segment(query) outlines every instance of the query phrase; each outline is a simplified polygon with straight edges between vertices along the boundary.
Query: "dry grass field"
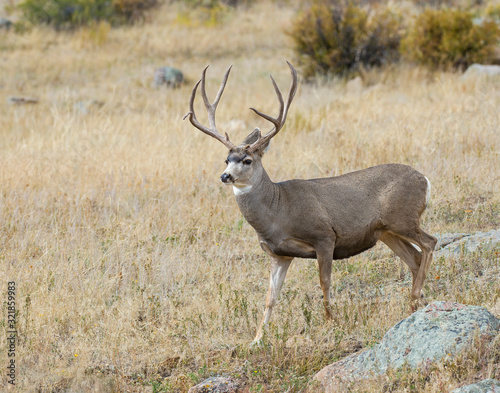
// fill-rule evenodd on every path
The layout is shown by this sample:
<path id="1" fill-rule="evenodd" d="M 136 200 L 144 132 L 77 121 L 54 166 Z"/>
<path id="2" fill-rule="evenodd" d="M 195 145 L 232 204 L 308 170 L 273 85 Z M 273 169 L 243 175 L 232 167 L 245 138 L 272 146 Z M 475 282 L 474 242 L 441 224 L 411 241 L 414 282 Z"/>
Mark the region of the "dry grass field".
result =
<path id="1" fill-rule="evenodd" d="M 27 392 L 182 392 L 208 376 L 225 373 L 245 382 L 249 392 L 301 392 L 317 370 L 353 351 L 352 345 L 373 346 L 393 324 L 409 315 L 410 276 L 399 282 L 399 260 L 382 244 L 354 258 L 334 262 L 332 287 L 335 322 L 325 323 L 316 262 L 298 259 L 292 264 L 262 348 L 249 348 L 262 314 L 270 267 L 251 227 L 243 220 L 231 190 L 220 182 L 226 151 L 222 145 L 193 128 L 182 116 L 187 112 L 189 95 L 205 64 L 210 64 L 207 89 L 213 97 L 228 65 L 234 66 L 218 111 L 218 127 L 238 143 L 257 125 L 266 130 L 269 126 L 248 109 L 252 106 L 273 114 L 278 105 L 268 76 L 271 72 L 285 92 L 290 78 L 285 59 L 293 60 L 292 46 L 284 32 L 294 15 L 294 7 L 264 2 L 228 14 L 224 23 L 208 26 L 189 19 L 168 3 L 153 14 L 149 23 L 110 30 L 104 25 L 64 34 L 40 27 L 22 35 L 0 32 L 0 281 L 2 309 L 0 327 L 6 331 L 7 282 L 15 281 L 17 317 L 16 390 Z M 461 80 L 457 73 L 434 73 L 403 65 L 368 75 L 361 90 L 337 80 L 314 84 L 301 83 L 285 127 L 273 141 L 263 164 L 273 180 L 330 176 L 387 162 L 407 163 L 424 173 L 433 183 L 432 200 L 422 224 L 428 233 L 481 231 L 500 227 L 500 80 Z M 500 317 L 500 286 L 497 281 L 475 279 L 485 272 L 499 273 L 500 258 L 497 250 L 434 260 L 424 290 L 429 300 L 447 300 L 484 306 Z M 404 371 L 360 390 L 440 392 L 481 376 L 500 376 L 497 352 L 479 355 L 472 353 L 447 367 L 439 366 L 427 374 Z M 153 68 L 168 64 L 182 69 L 189 82 L 177 90 L 151 88 Z M 0 335 L 1 390 L 6 388 L 6 333 Z M 9 96 L 31 96 L 40 99 L 37 105 L 12 105 L 7 102 Z M 206 118 L 201 104 L 198 108 L 199 120 Z"/>

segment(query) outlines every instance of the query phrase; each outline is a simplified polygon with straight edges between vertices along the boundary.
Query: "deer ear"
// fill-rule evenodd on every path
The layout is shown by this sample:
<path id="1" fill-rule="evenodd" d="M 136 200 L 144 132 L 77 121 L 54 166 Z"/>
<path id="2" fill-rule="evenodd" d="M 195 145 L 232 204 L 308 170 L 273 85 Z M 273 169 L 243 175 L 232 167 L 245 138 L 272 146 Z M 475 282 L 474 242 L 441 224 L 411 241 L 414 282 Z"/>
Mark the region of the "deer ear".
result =
<path id="1" fill-rule="evenodd" d="M 255 128 L 243 141 L 240 146 L 248 146 L 254 143 L 260 138 L 261 134 L 261 133 L 259 128 Z"/>
<path id="2" fill-rule="evenodd" d="M 261 133 L 259 128 L 256 128 L 249 134 L 241 144 L 240 146 L 244 149 L 248 148 L 253 144 L 261 137 Z M 261 156 L 268 151 L 269 146 L 269 142 L 264 145 L 260 147 L 259 151 L 255 151 Z"/>
<path id="3" fill-rule="evenodd" d="M 263 154 L 268 152 L 270 147 L 270 139 L 266 144 L 262 145 L 256 152 L 261 156 L 263 156 Z"/>

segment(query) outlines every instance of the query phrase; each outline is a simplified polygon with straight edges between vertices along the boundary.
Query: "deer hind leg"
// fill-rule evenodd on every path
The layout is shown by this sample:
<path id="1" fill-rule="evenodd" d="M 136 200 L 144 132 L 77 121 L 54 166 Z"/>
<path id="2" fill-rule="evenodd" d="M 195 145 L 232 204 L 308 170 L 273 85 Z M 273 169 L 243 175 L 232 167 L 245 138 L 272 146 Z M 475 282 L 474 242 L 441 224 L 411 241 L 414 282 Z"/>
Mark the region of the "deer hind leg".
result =
<path id="1" fill-rule="evenodd" d="M 422 229 L 418 229 L 416 234 L 403 236 L 402 234 L 386 233 L 380 239 L 385 243 L 402 259 L 407 263 L 410 268 L 413 277 L 411 295 L 413 300 L 412 309 L 415 312 L 415 302 L 420 300 L 423 294 L 421 294 L 423 283 L 428 272 L 432 258 L 432 253 L 434 249 L 437 239 L 421 230 Z M 411 243 L 415 243 L 421 250 L 419 253 Z"/>
<path id="2" fill-rule="evenodd" d="M 411 271 L 414 283 L 417 277 L 419 269 L 421 262 L 422 256 L 415 248 L 412 244 L 398 236 L 388 232 L 386 232 L 381 236 L 380 240 L 386 244 L 402 261 L 407 264 Z M 402 271 L 405 266 L 402 265 Z"/>
<path id="3" fill-rule="evenodd" d="M 414 278 L 412 289 L 412 298 L 415 300 L 419 299 L 421 295 L 422 286 L 428 272 L 432 258 L 433 253 L 437 240 L 436 238 L 419 229 L 419 231 L 416 239 L 415 239 L 422 251 L 422 260 L 419 268 L 418 273 L 416 278 Z"/>
<path id="4" fill-rule="evenodd" d="M 273 308 L 277 302 L 287 271 L 293 259 L 289 257 L 283 257 L 272 255 L 270 283 L 266 300 L 266 306 L 263 319 L 257 331 L 254 343 L 258 342 L 262 339 L 265 326 L 267 325 L 270 319 Z"/>

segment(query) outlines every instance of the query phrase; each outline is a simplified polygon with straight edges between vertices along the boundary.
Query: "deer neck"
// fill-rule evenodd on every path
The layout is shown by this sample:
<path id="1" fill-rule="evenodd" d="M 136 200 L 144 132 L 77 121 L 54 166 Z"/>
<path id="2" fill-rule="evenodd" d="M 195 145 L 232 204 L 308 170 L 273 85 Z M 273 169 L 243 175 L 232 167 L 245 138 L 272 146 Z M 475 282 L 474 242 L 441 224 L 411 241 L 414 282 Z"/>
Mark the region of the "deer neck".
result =
<path id="1" fill-rule="evenodd" d="M 269 177 L 267 173 L 263 169 L 259 181 L 253 184 L 243 193 L 236 193 L 236 200 L 243 215 L 250 224 L 259 234 L 266 231 L 269 223 L 274 218 L 278 211 L 280 198 L 280 192 L 279 188 Z"/>

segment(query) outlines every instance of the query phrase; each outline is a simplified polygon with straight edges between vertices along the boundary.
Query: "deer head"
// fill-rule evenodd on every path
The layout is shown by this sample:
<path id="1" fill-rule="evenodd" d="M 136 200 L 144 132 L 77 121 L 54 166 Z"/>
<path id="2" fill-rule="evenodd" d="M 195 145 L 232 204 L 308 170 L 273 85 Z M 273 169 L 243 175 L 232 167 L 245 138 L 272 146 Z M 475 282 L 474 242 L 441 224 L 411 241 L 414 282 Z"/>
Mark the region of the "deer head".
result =
<path id="1" fill-rule="evenodd" d="M 234 190 L 237 195 L 250 191 L 254 185 L 259 183 L 264 170 L 262 166 L 261 159 L 271 140 L 284 126 L 288 110 L 297 90 L 297 73 L 293 66 L 287 61 L 292 76 L 292 80 L 286 105 L 280 90 L 272 76 L 271 78 L 280 106 L 278 117 L 272 117 L 253 108 L 249 108 L 257 114 L 273 124 L 273 128 L 263 136 L 258 128 L 251 132 L 240 145 L 236 146 L 231 142 L 227 133 L 223 136 L 217 129 L 215 123 L 215 112 L 227 82 L 231 68 L 230 66 L 224 76 L 223 80 L 213 104 L 208 101 L 205 86 L 206 73 L 208 66 L 203 70 L 201 79 L 194 87 L 190 99 L 190 110 L 184 118 L 188 117 L 193 126 L 222 143 L 230 150 L 225 162 L 227 166 L 220 179 L 223 183 L 234 186 Z M 194 102 L 197 90 L 200 83 L 202 97 L 208 113 L 209 127 L 204 126 L 197 120 L 194 110 Z"/>

